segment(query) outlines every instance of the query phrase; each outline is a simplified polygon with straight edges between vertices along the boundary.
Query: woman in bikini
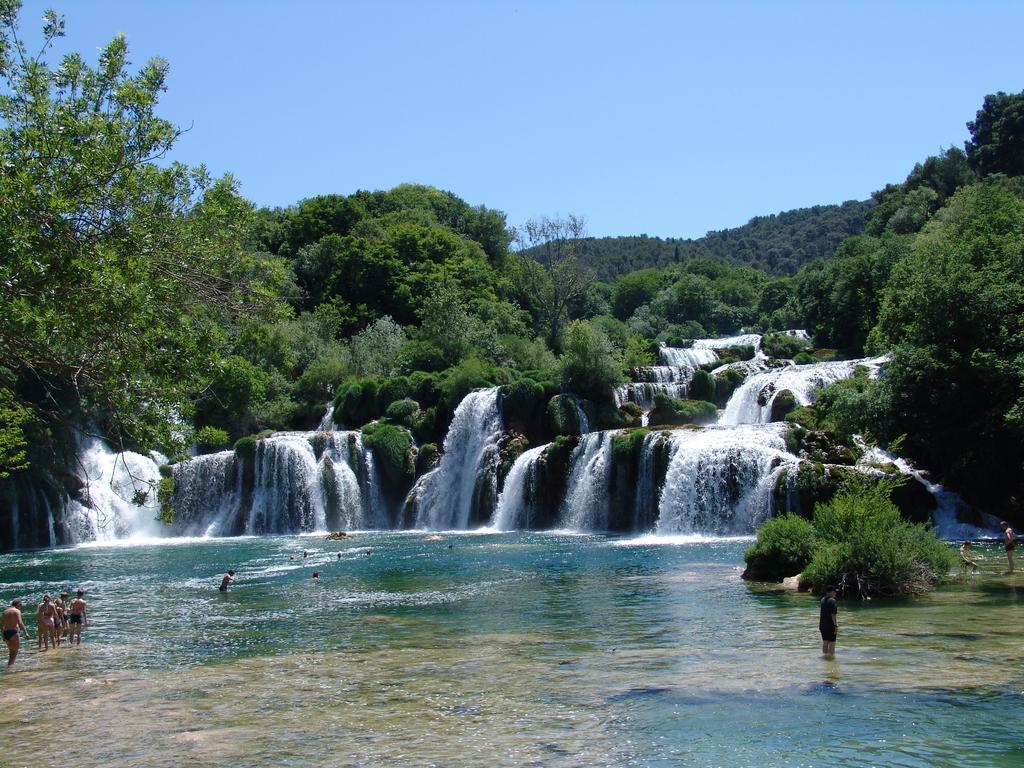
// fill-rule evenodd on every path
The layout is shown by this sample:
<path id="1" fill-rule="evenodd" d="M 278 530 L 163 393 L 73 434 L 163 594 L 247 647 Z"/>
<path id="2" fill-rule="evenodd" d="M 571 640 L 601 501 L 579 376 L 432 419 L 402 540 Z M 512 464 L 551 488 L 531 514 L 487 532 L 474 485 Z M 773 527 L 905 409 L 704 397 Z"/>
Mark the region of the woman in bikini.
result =
<path id="1" fill-rule="evenodd" d="M 37 613 L 38 647 L 41 650 L 49 650 L 51 641 L 56 649 L 56 630 L 57 612 L 55 606 L 53 605 L 51 596 L 48 593 L 43 595 L 43 602 L 38 606 Z"/>

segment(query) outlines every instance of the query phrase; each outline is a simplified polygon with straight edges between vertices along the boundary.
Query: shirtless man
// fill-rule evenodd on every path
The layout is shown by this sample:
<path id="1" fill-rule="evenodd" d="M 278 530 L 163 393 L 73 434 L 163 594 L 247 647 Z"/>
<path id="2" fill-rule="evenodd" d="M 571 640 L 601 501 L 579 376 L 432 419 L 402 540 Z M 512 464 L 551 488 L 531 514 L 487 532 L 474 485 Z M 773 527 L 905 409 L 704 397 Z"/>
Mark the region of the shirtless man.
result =
<path id="1" fill-rule="evenodd" d="M 22 603 L 21 599 L 15 599 L 8 608 L 4 610 L 0 619 L 0 627 L 2 627 L 2 636 L 9 650 L 8 668 L 13 665 L 19 652 L 20 644 L 19 631 L 27 639 L 31 638 L 23 621 L 21 611 Z"/>
<path id="2" fill-rule="evenodd" d="M 235 572 L 232 570 L 228 570 L 224 576 L 220 585 L 219 591 L 224 592 L 228 592 L 230 586 L 235 580 L 234 576 Z"/>
<path id="3" fill-rule="evenodd" d="M 1017 537 L 1014 531 L 1006 521 L 1001 521 L 1000 526 L 1004 532 L 1005 539 L 1004 546 L 1008 561 L 1009 568 L 1008 573 L 1011 574 L 1014 572 L 1014 563 L 1013 552 L 1016 546 L 1017 541 Z"/>
<path id="4" fill-rule="evenodd" d="M 72 600 L 69 606 L 69 634 L 68 641 L 69 645 L 73 644 L 77 635 L 77 645 L 81 644 L 81 636 L 83 624 L 87 624 L 86 602 L 83 598 L 85 591 L 80 589 L 76 592 L 76 598 Z"/>
<path id="5" fill-rule="evenodd" d="M 973 572 L 976 573 L 979 567 L 977 561 L 973 559 L 972 560 L 970 551 L 971 545 L 971 541 L 964 541 L 959 550 L 962 566 L 963 568 L 971 567 Z"/>
<path id="6" fill-rule="evenodd" d="M 43 595 L 43 602 L 39 605 L 37 612 L 38 649 L 43 651 L 49 650 L 51 642 L 56 649 L 56 635 L 57 613 L 56 608 L 52 602 L 52 597 L 48 593 Z"/>

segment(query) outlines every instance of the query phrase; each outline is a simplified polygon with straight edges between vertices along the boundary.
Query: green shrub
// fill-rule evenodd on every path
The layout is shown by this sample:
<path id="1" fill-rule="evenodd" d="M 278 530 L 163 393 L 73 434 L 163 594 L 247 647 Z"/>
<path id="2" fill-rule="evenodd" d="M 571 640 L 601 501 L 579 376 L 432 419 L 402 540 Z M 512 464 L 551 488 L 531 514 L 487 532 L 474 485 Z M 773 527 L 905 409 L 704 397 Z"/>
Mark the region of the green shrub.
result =
<path id="1" fill-rule="evenodd" d="M 923 525 L 906 522 L 890 499 L 894 484 L 893 480 L 869 481 L 853 479 L 828 503 L 816 505 L 813 522 L 821 543 L 803 574 L 817 593 L 829 584 L 835 584 L 843 595 L 865 598 L 873 596 L 900 597 L 925 593 L 947 576 L 957 560 L 951 549 L 936 539 L 934 533 Z"/>
<path id="2" fill-rule="evenodd" d="M 352 427 L 367 423 L 380 416 L 381 412 L 378 401 L 379 385 L 377 379 L 364 379 L 349 382 L 340 388 L 334 402 L 336 423 L 343 424 Z"/>
<path id="3" fill-rule="evenodd" d="M 396 487 L 401 488 L 409 484 L 414 476 L 414 466 L 410 449 L 413 445 L 412 436 L 406 428 L 378 421 L 362 427 L 363 444 L 372 450 L 375 458 L 382 469 L 384 476 Z"/>
<path id="4" fill-rule="evenodd" d="M 412 428 L 416 422 L 420 412 L 419 404 L 414 400 L 406 398 L 392 402 L 387 408 L 385 414 L 385 418 L 391 423 L 410 428 Z"/>
<path id="5" fill-rule="evenodd" d="M 214 451 L 225 447 L 230 443 L 228 433 L 224 430 L 209 426 L 205 426 L 196 433 L 196 442 L 202 452 L 207 452 Z"/>
<path id="6" fill-rule="evenodd" d="M 174 481 L 173 476 L 163 476 L 159 482 L 157 490 L 157 495 L 159 506 L 158 520 L 164 524 L 168 524 L 172 523 L 175 512 L 170 505 L 174 492 Z"/>
<path id="7" fill-rule="evenodd" d="M 236 441 L 233 448 L 237 458 L 244 460 L 252 460 L 255 455 L 257 444 L 256 438 L 252 436 L 243 437 Z"/>
<path id="8" fill-rule="evenodd" d="M 544 388 L 531 378 L 523 378 L 502 388 L 502 410 L 504 419 L 507 424 L 530 424 L 544 400 Z"/>
<path id="9" fill-rule="evenodd" d="M 694 373 L 691 381 L 689 385 L 689 397 L 695 400 L 714 401 L 715 391 L 715 377 L 703 369 L 698 369 Z"/>
<path id="10" fill-rule="evenodd" d="M 657 393 L 654 397 L 654 406 L 649 416 L 649 424 L 660 425 L 705 424 L 713 422 L 717 417 L 717 412 L 714 404 L 703 400 L 684 400 L 673 398 L 663 393 Z"/>
<path id="11" fill-rule="evenodd" d="M 807 351 L 810 347 L 810 343 L 806 340 L 782 333 L 769 333 L 762 337 L 762 351 L 770 357 L 779 358 L 792 358 L 801 351 Z"/>
<path id="12" fill-rule="evenodd" d="M 819 361 L 813 356 L 805 351 L 800 351 L 793 358 L 794 362 L 802 365 L 809 364 L 813 364 Z"/>
<path id="13" fill-rule="evenodd" d="M 753 345 L 737 345 L 719 350 L 719 358 L 729 357 L 735 360 L 744 361 L 750 360 L 755 356 L 756 351 Z"/>
<path id="14" fill-rule="evenodd" d="M 438 433 L 439 427 L 445 426 L 438 423 L 438 409 L 435 405 L 431 407 L 420 411 L 412 426 L 412 430 L 417 440 L 422 443 L 433 442 L 444 437 Z"/>
<path id="15" fill-rule="evenodd" d="M 805 406 L 798 406 L 785 416 L 785 421 L 799 426 L 807 430 L 818 429 L 817 413 L 815 407 Z"/>
<path id="16" fill-rule="evenodd" d="M 385 411 L 390 404 L 396 401 L 410 397 L 411 393 L 411 387 L 408 379 L 402 375 L 385 379 L 380 382 L 377 393 L 378 409 L 381 412 Z"/>
<path id="17" fill-rule="evenodd" d="M 643 411 L 637 404 L 630 402 L 624 403 L 622 407 L 616 408 L 614 403 L 602 402 L 596 406 L 595 418 L 591 422 L 591 429 L 621 429 L 641 426 Z M 589 405 L 588 401 L 584 401 L 584 407 Z"/>
<path id="18" fill-rule="evenodd" d="M 559 358 L 560 382 L 564 388 L 597 401 L 610 400 L 613 386 L 625 380 L 622 355 L 599 326 L 583 320 L 576 320 L 567 329 L 563 355 Z"/>
<path id="19" fill-rule="evenodd" d="M 759 529 L 756 542 L 744 554 L 747 567 L 743 574 L 744 579 L 766 581 L 780 581 L 784 578 L 801 573 L 812 560 L 816 549 L 817 537 L 814 526 L 804 518 L 789 514 L 770 519 Z"/>
<path id="20" fill-rule="evenodd" d="M 417 370 L 410 374 L 408 378 L 410 390 L 410 396 L 418 402 L 425 408 L 437 404 L 438 394 L 435 385 L 436 380 L 434 375 L 426 372 Z"/>
<path id="21" fill-rule="evenodd" d="M 502 377 L 499 371 L 485 364 L 478 358 L 474 356 L 469 356 L 444 372 L 440 378 L 440 389 L 445 403 L 450 409 L 454 410 L 465 396 L 475 389 L 496 386 Z"/>

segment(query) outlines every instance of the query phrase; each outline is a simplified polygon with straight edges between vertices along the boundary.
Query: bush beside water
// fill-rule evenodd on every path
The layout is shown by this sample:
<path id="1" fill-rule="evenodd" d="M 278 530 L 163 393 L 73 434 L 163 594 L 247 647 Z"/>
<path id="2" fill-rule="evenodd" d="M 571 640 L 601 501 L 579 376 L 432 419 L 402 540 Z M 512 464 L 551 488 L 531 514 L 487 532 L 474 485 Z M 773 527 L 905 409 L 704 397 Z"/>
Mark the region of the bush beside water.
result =
<path id="1" fill-rule="evenodd" d="M 829 584 L 835 584 L 842 595 L 850 597 L 905 597 L 926 593 L 945 578 L 957 561 L 953 551 L 937 539 L 926 525 L 907 522 L 890 499 L 897 483 L 895 479 L 872 481 L 850 478 L 842 490 L 828 502 L 816 504 L 811 524 L 794 516 L 776 518 L 761 527 L 756 544 L 745 553 L 748 568 L 743 577 L 753 579 L 776 579 L 802 572 L 801 583 L 807 583 L 818 594 Z"/>

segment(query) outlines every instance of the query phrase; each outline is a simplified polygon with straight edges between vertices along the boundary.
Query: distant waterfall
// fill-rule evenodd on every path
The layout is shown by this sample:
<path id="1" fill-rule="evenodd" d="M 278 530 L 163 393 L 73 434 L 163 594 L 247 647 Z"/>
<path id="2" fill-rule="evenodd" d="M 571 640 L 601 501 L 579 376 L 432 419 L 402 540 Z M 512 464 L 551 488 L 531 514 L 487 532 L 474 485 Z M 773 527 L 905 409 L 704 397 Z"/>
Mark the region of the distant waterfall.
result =
<path id="1" fill-rule="evenodd" d="M 782 469 L 798 464 L 796 457 L 786 451 L 783 428 L 774 426 L 714 427 L 698 430 L 676 430 L 671 433 L 669 466 L 659 502 L 658 533 L 750 534 L 771 513 L 774 484 Z"/>
<path id="2" fill-rule="evenodd" d="M 678 368 L 689 371 L 689 376 L 697 368 L 703 365 L 710 364 L 717 360 L 718 356 L 713 347 L 695 347 L 688 348 L 676 348 L 664 346 L 660 347 L 659 355 L 664 365 Z"/>
<path id="3" fill-rule="evenodd" d="M 496 510 L 491 522 L 492 527 L 501 530 L 512 530 L 530 528 L 534 515 L 534 506 L 537 495 L 537 461 L 549 444 L 545 444 L 526 451 L 519 456 L 513 464 L 505 480 L 503 489 L 498 499 Z"/>
<path id="4" fill-rule="evenodd" d="M 767 423 L 770 419 L 773 402 L 778 393 L 785 390 L 791 391 L 800 405 L 812 404 L 814 393 L 820 388 L 852 376 L 858 365 L 866 366 L 875 377 L 886 357 L 858 360 L 818 363 L 806 365 L 792 365 L 752 375 L 731 396 L 718 423 L 725 425 L 754 424 Z"/>
<path id="5" fill-rule="evenodd" d="M 560 514 L 560 527 L 575 530 L 604 530 L 608 528 L 609 500 L 608 488 L 612 462 L 611 437 L 615 431 L 602 431 L 584 435 L 573 453 L 565 495 Z"/>
<path id="6" fill-rule="evenodd" d="M 735 347 L 748 346 L 753 347 L 755 351 L 759 351 L 761 347 L 762 337 L 760 334 L 743 334 L 735 336 L 712 339 L 703 339 L 695 340 L 693 344 L 694 349 L 711 350 L 717 350 Z"/>
<path id="7" fill-rule="evenodd" d="M 351 431 L 279 433 L 258 441 L 250 466 L 231 451 L 197 457 L 177 466 L 174 471 L 175 489 L 172 506 L 175 510 L 175 520 L 187 535 L 222 535 L 284 533 L 331 529 L 386 528 L 388 524 L 387 510 L 375 493 L 373 453 L 363 447 L 360 433 Z"/>
<path id="8" fill-rule="evenodd" d="M 444 442 L 442 457 L 437 467 L 422 477 L 413 490 L 416 527 L 438 530 L 464 530 L 490 504 L 492 510 L 497 498 L 496 477 L 498 444 L 503 428 L 499 404 L 499 387 L 471 392 L 463 399 L 456 410 Z"/>
<path id="9" fill-rule="evenodd" d="M 76 497 L 69 501 L 66 513 L 72 544 L 87 541 L 105 541 L 135 537 L 156 536 L 160 534 L 160 525 L 157 519 L 159 508 L 157 493 L 160 477 L 156 458 L 128 451 L 116 453 L 102 440 L 96 437 L 82 437 L 75 472 L 85 484 Z M 52 518 L 51 514 L 51 543 L 55 543 L 52 531 Z"/>

